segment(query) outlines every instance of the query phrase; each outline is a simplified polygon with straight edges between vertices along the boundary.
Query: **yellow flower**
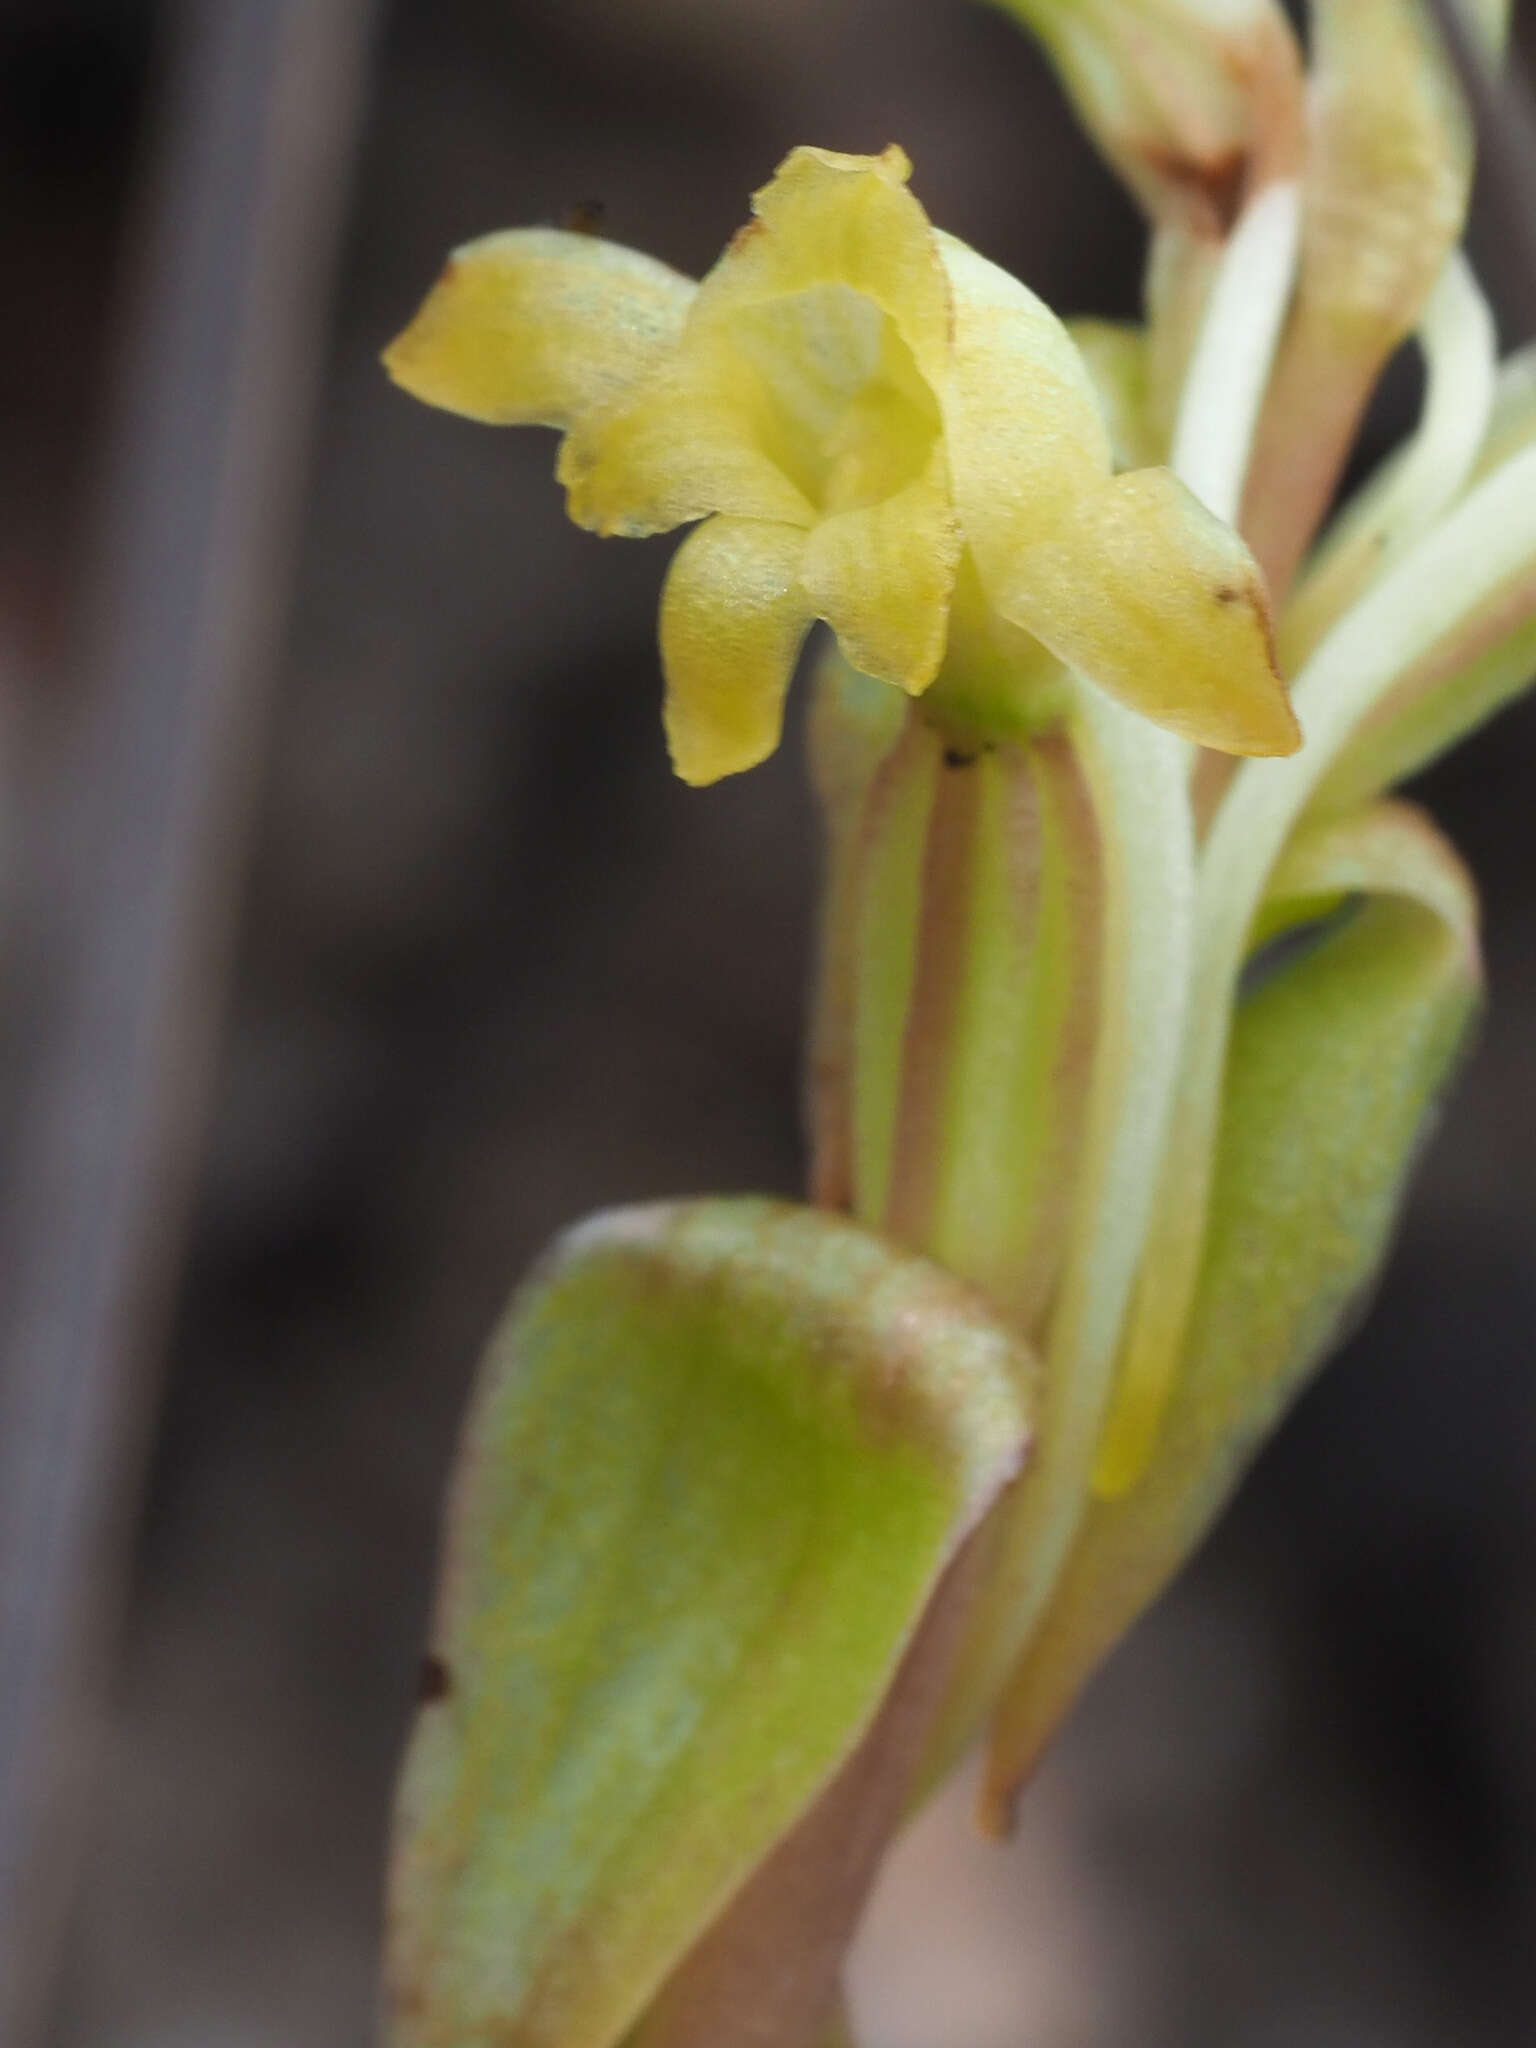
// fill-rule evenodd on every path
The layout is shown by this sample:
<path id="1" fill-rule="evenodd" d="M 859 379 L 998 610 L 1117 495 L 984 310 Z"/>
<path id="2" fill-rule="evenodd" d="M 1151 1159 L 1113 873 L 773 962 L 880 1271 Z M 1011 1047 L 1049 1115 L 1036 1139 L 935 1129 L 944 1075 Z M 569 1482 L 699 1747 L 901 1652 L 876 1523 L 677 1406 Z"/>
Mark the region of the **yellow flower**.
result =
<path id="1" fill-rule="evenodd" d="M 701 784 L 761 761 L 778 744 L 785 693 L 805 632 L 823 618 L 856 668 L 915 695 L 932 685 L 944 664 L 957 579 L 979 583 L 985 606 L 1107 691 L 1188 738 L 1232 753 L 1290 753 L 1300 738 L 1273 661 L 1265 586 L 1245 546 L 1164 469 L 1113 475 L 1109 437 L 1088 376 L 1061 322 L 1024 286 L 933 226 L 908 188 L 909 162 L 894 146 L 875 158 L 797 148 L 754 201 L 754 217 L 699 286 L 651 259 L 590 237 L 540 229 L 495 234 L 463 247 L 385 361 L 398 383 L 425 400 L 485 422 L 547 424 L 565 431 L 558 469 L 574 520 L 598 533 L 642 536 L 701 521 L 676 554 L 665 585 L 660 628 L 671 758 L 683 779 Z M 1000 721 L 1017 723 L 1018 703 L 996 703 Z M 999 690 L 1027 691 L 1027 667 Z"/>

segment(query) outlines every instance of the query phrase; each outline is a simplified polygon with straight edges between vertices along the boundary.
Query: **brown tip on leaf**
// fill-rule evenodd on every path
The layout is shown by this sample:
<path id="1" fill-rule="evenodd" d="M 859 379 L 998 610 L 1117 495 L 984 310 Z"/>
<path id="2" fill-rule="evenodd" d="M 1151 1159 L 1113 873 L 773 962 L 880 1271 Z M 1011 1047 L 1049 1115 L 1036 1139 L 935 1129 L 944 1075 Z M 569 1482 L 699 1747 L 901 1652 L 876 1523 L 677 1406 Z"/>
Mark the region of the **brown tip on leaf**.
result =
<path id="1" fill-rule="evenodd" d="M 1000 1843 L 1009 1841 L 1016 1832 L 1019 1802 L 1022 1795 L 1022 1784 L 994 1782 L 990 1775 L 985 1775 L 978 1791 L 974 1813 L 975 1823 L 979 1832 L 989 1840 Z"/>
<path id="2" fill-rule="evenodd" d="M 1237 148 L 1204 160 L 1148 143 L 1139 153 L 1156 178 L 1179 193 L 1187 210 L 1185 223 L 1194 233 L 1215 241 L 1225 241 L 1237 221 L 1249 189 L 1251 161 L 1248 151 Z"/>
<path id="3" fill-rule="evenodd" d="M 433 1653 L 425 1653 L 422 1658 L 419 1669 L 417 1692 L 418 1704 L 424 1706 L 438 1703 L 447 1697 L 452 1689 L 451 1673 L 447 1664 L 441 1657 Z"/>

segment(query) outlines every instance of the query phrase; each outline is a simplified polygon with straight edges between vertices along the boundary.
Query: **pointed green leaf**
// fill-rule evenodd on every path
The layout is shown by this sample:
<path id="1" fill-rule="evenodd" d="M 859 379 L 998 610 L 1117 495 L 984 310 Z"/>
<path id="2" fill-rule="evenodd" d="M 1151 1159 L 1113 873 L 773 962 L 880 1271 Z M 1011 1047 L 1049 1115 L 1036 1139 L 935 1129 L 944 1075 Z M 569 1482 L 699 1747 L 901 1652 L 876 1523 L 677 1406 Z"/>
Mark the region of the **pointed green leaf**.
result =
<path id="1" fill-rule="evenodd" d="M 872 1724 L 946 1564 L 1023 1457 L 1027 1350 L 972 1294 L 928 1262 L 903 1256 L 843 1220 L 754 1198 L 669 1205 L 602 1216 L 563 1240 L 517 1301 L 487 1355 L 455 1480 L 430 1668 L 435 1678 L 404 1764 L 390 1900 L 388 1976 L 394 2048 L 608 2048 L 626 2034 L 673 1968 L 854 1752 Z"/>
<path id="2" fill-rule="evenodd" d="M 1282 597 L 1325 511 L 1377 378 L 1392 351 L 1410 333 L 1461 232 L 1472 179 L 1472 122 L 1428 0 L 1311 0 L 1313 58 L 1301 257 L 1297 294 L 1261 420 L 1241 524 L 1278 597 Z"/>
<path id="3" fill-rule="evenodd" d="M 1443 740 L 1442 712 L 1452 721 L 1488 704 L 1467 705 L 1435 687 L 1447 670 L 1459 687 L 1463 662 L 1478 655 L 1479 635 L 1525 632 L 1536 609 L 1536 447 L 1527 447 L 1479 483 L 1338 621 L 1295 682 L 1294 702 L 1307 744 L 1287 761 L 1244 761 L 1233 774 L 1210 819 L 1201 849 L 1190 1006 L 1176 1101 L 1117 1389 L 1115 1423 L 1100 1450 L 1095 1482 L 1111 1493 L 1129 1488 L 1146 1462 L 1186 1332 L 1204 1234 L 1233 999 L 1247 946 L 1276 865 L 1304 815 L 1344 812 L 1347 792 L 1376 793 L 1382 768 L 1400 772 L 1403 760 L 1392 752 L 1400 710 L 1414 734 L 1422 716 L 1428 742 Z M 1513 658 L 1525 650 L 1499 643 L 1471 678 L 1489 696 L 1512 688 L 1527 672 Z"/>
<path id="4" fill-rule="evenodd" d="M 1336 518 L 1313 555 L 1282 620 L 1278 637 L 1282 667 L 1295 674 L 1343 612 L 1432 526 L 1460 494 L 1483 460 L 1496 396 L 1496 342 L 1492 313 L 1464 256 L 1454 251 L 1428 301 L 1417 333 L 1428 373 L 1426 398 L 1417 429 L 1408 442 L 1385 461 Z"/>
<path id="5" fill-rule="evenodd" d="M 1045 1619 L 1018 1667 L 995 1724 L 985 1797 L 989 1819 L 1004 1824 L 1013 1795 L 1088 1674 L 1175 1573 L 1212 1522 L 1270 1429 L 1321 1360 L 1383 1257 L 1419 1140 L 1449 1073 L 1479 995 L 1474 901 L 1461 863 L 1418 812 L 1394 803 L 1300 837 L 1277 874 L 1274 895 L 1308 903 L 1361 894 L 1361 905 L 1305 952 L 1291 945 L 1272 969 L 1254 977 L 1233 1029 L 1202 1272 L 1187 1339 L 1152 1460 L 1130 1493 L 1094 1501 Z"/>
<path id="6" fill-rule="evenodd" d="M 1424 626 L 1404 644 L 1404 658 L 1362 705 L 1353 730 L 1341 736 L 1310 800 L 1313 813 L 1346 813 L 1426 765 L 1522 692 L 1536 674 L 1536 447 L 1527 442 L 1474 484 L 1454 510 L 1403 564 L 1425 605 Z M 1351 623 L 1346 617 L 1335 634 L 1342 641 Z"/>

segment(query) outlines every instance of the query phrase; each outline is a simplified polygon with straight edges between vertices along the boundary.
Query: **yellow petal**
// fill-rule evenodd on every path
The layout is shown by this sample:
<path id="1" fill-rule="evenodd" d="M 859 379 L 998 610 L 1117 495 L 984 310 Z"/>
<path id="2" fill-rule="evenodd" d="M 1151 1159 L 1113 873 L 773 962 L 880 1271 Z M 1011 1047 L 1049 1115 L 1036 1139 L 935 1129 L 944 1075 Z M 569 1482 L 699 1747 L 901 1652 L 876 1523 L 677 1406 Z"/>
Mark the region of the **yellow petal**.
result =
<path id="1" fill-rule="evenodd" d="M 1108 476 L 1112 461 L 1111 443 L 1094 384 L 1064 325 L 1029 288 L 959 241 L 942 232 L 936 236 L 953 297 L 953 340 L 945 375 L 939 385 L 955 503 L 985 581 L 1002 568 L 1021 540 L 1042 536 L 1095 478 Z"/>
<path id="2" fill-rule="evenodd" d="M 1061 323 L 1025 287 L 946 235 L 939 237 L 956 304 L 953 366 L 941 392 L 956 508 L 993 606 L 1097 685 L 1166 727 L 1201 744 L 1241 753 L 1280 754 L 1295 751 L 1300 736 L 1274 664 L 1265 587 L 1246 546 L 1165 470 L 1137 470 L 1112 478 L 1110 441 L 1089 376 Z"/>
<path id="3" fill-rule="evenodd" d="M 486 423 L 567 426 L 577 413 L 621 399 L 675 345 L 696 288 L 692 281 L 646 255 L 585 235 L 533 227 L 488 235 L 457 249 L 411 324 L 386 351 L 383 362 L 397 383 L 422 400 Z"/>
<path id="4" fill-rule="evenodd" d="M 1080 318 L 1068 322 L 1068 331 L 1094 384 L 1112 442 L 1116 470 L 1154 465 L 1167 459 L 1166 437 L 1158 431 L 1151 397 L 1151 345 L 1146 327 L 1094 318 Z"/>
<path id="5" fill-rule="evenodd" d="M 845 155 L 807 147 L 796 148 L 753 199 L 754 220 L 740 232 L 700 288 L 698 324 L 726 319 L 746 305 L 824 285 L 841 285 L 872 300 L 893 319 L 926 375 L 941 375 L 949 332 L 949 296 L 934 229 L 906 185 L 912 168 L 903 151 L 893 145 L 877 157 Z"/>
<path id="6" fill-rule="evenodd" d="M 739 234 L 698 292 L 676 349 L 629 403 L 580 419 L 560 454 L 572 518 L 598 532 L 642 536 L 714 512 L 810 526 L 817 508 L 888 496 L 921 472 L 939 421 L 925 375 L 943 366 L 949 319 L 948 291 L 932 228 L 904 184 L 910 167 L 898 150 L 877 158 L 843 157 L 804 148 L 795 152 L 754 202 L 759 216 Z"/>
<path id="7" fill-rule="evenodd" d="M 806 536 L 798 527 L 719 516 L 707 521 L 686 538 L 673 560 L 662 595 L 660 637 L 667 692 L 665 722 L 673 766 L 682 780 L 699 786 L 755 765 L 775 751 L 780 737 L 784 699 L 802 639 L 815 613 L 797 575 Z"/>
<path id="8" fill-rule="evenodd" d="M 936 451 L 923 476 L 891 498 L 824 517 L 808 538 L 799 577 L 817 613 L 830 624 L 847 658 L 857 669 L 916 694 L 931 684 L 943 660 L 949 604 L 961 548 L 960 534 L 950 505 L 942 451 Z"/>
<path id="9" fill-rule="evenodd" d="M 644 537 L 717 512 L 742 518 L 810 525 L 815 515 L 810 504 L 773 455 L 764 418 L 768 403 L 751 365 L 718 340 L 685 348 L 641 389 L 630 406 L 579 420 L 561 448 L 556 474 L 568 492 L 568 511 L 575 522 L 599 534 Z"/>
<path id="10" fill-rule="evenodd" d="M 1274 660 L 1267 591 L 1243 542 L 1165 469 L 1128 472 L 1080 503 L 1054 536 L 1021 551 L 1013 566 L 1011 587 L 994 591 L 994 602 L 1068 664 L 1143 715 L 1197 744 L 1243 755 L 1283 755 L 1295 752 L 1302 738 Z"/>

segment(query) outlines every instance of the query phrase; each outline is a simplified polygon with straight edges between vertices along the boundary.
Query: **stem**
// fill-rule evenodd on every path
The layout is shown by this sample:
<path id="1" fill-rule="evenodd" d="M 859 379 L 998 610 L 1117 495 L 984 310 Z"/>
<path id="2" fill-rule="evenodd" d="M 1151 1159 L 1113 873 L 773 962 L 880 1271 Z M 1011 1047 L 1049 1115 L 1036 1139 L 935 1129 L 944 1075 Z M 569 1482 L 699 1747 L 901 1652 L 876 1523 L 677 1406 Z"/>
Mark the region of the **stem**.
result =
<path id="1" fill-rule="evenodd" d="M 1300 185 L 1292 179 L 1272 183 L 1249 204 L 1223 251 L 1185 380 L 1174 432 L 1170 466 L 1213 513 L 1233 525 L 1237 521 L 1254 436 L 1295 274 L 1301 215 Z"/>
<path id="2" fill-rule="evenodd" d="M 1420 656 L 1514 579 L 1536 553 L 1536 453 L 1536 447 L 1516 456 L 1481 484 L 1350 611 L 1326 638 L 1297 683 L 1296 703 L 1308 744 L 1289 760 L 1244 762 L 1216 814 L 1201 864 L 1190 1028 L 1172 1123 L 1117 1401 L 1094 1478 L 1102 1494 L 1117 1496 L 1137 1482 L 1155 1441 L 1194 1296 L 1208 1208 L 1225 1061 L 1238 979 L 1249 933 L 1273 867 L 1291 832 L 1347 743 L 1396 681 Z"/>
<path id="3" fill-rule="evenodd" d="M 1391 458 L 1343 511 L 1324 539 L 1287 612 L 1281 635 L 1281 656 L 1287 668 L 1299 668 L 1352 601 L 1438 521 L 1466 484 L 1487 430 L 1496 385 L 1496 340 L 1491 312 L 1466 259 L 1458 252 L 1452 254 L 1427 304 L 1418 332 L 1429 381 L 1419 425 L 1407 446 Z"/>

